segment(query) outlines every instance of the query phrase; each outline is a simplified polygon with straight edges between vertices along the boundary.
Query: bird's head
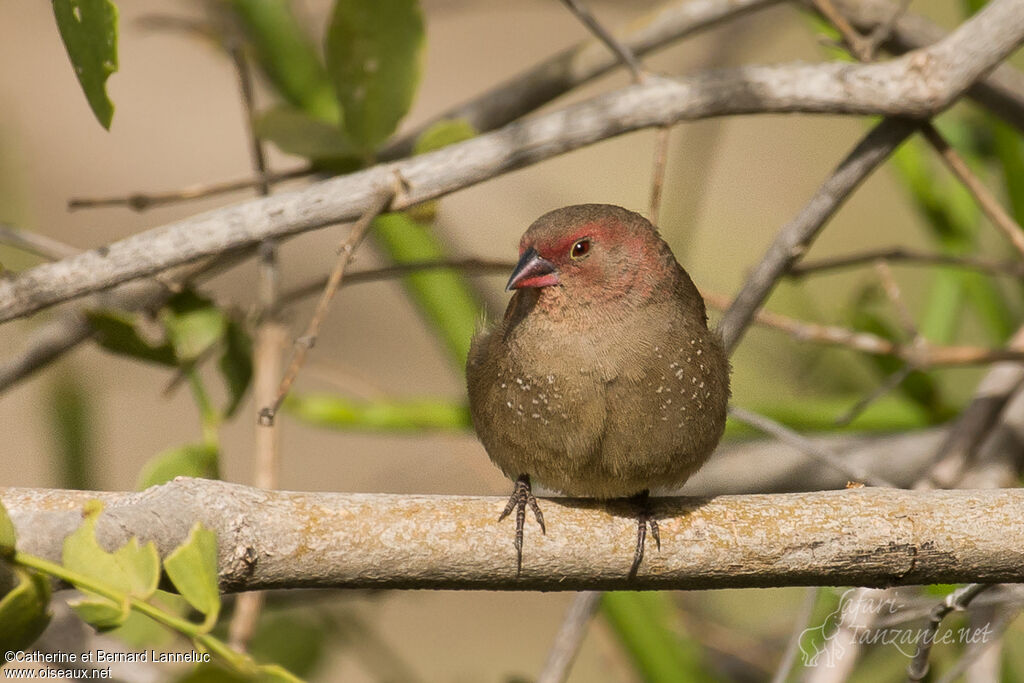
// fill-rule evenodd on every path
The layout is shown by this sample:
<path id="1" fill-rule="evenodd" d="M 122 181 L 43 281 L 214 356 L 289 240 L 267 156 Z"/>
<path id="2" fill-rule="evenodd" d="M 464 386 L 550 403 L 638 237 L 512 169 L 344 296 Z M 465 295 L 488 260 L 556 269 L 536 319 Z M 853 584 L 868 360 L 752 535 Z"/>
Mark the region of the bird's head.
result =
<path id="1" fill-rule="evenodd" d="M 670 252 L 651 224 L 640 215 L 617 206 L 598 204 L 568 206 L 545 214 L 530 226 L 520 241 L 520 259 L 507 284 L 507 290 L 558 288 L 574 300 L 590 303 L 627 297 L 637 300 L 648 299 L 658 288 L 671 287 L 677 266 Z"/>

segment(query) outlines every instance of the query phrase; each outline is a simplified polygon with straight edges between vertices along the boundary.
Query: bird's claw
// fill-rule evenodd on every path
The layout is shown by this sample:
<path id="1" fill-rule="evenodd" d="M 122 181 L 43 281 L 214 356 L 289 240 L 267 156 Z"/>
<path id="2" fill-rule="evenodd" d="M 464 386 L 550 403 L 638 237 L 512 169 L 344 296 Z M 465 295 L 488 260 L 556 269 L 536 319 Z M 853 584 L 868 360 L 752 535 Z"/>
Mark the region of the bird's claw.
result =
<path id="1" fill-rule="evenodd" d="M 650 526 L 650 532 L 656 543 L 656 547 L 660 551 L 661 547 L 660 538 L 660 532 L 657 520 L 653 516 L 650 508 L 649 497 L 649 491 L 645 490 L 634 498 L 639 507 L 637 518 L 637 536 L 633 562 L 629 574 L 629 578 L 634 578 L 637 574 L 644 555 L 648 526 Z"/>
<path id="2" fill-rule="evenodd" d="M 524 474 L 517 478 L 514 489 L 505 508 L 498 518 L 499 522 L 506 518 L 512 511 L 516 510 L 516 530 L 514 540 L 514 544 L 517 554 L 517 576 L 521 574 L 522 560 L 522 553 L 526 508 L 530 507 L 543 533 L 546 534 L 546 528 L 542 513 L 535 497 L 532 493 L 529 475 Z"/>

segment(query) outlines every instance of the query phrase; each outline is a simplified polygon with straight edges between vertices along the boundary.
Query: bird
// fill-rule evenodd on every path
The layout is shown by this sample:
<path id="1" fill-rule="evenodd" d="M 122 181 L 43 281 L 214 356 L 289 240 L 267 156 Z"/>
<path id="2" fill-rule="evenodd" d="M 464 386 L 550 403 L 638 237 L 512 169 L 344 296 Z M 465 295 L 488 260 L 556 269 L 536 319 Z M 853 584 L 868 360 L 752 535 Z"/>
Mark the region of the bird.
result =
<path id="1" fill-rule="evenodd" d="M 505 289 L 513 292 L 502 320 L 479 329 L 472 339 L 465 370 L 472 423 L 492 462 L 516 483 L 499 522 L 516 510 L 517 575 L 521 574 L 524 525 L 527 507 L 545 534 L 543 514 L 532 491 L 532 483 L 567 496 L 603 499 L 632 498 L 638 506 L 636 547 L 629 576 L 635 576 L 642 560 L 648 525 L 660 550 L 660 533 L 649 504 L 650 490 L 680 487 L 711 455 L 723 434 L 729 395 L 729 362 L 718 334 L 708 328 L 705 301 L 656 228 L 640 214 L 611 204 L 582 204 L 555 209 L 541 216 L 522 234 L 518 260 Z"/>

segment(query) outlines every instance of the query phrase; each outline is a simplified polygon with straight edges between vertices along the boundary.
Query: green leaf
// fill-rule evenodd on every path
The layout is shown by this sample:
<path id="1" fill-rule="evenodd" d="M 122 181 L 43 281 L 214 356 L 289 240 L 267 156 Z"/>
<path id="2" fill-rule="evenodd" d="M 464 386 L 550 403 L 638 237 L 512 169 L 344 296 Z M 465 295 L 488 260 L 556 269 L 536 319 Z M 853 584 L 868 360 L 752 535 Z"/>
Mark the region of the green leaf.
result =
<path id="1" fill-rule="evenodd" d="M 198 444 L 188 444 L 168 449 L 156 456 L 146 464 L 140 474 L 138 486 L 139 490 L 168 482 L 179 476 L 213 479 L 219 478 L 219 452 L 215 444 L 202 443 Z"/>
<path id="2" fill-rule="evenodd" d="M 414 144 L 414 154 L 422 154 L 437 150 L 449 145 L 470 139 L 478 135 L 476 130 L 466 119 L 446 119 L 436 123 L 421 134 Z M 436 211 L 440 200 L 433 200 L 416 204 L 405 211 L 412 220 L 421 223 L 433 223 L 436 218 Z"/>
<path id="3" fill-rule="evenodd" d="M 438 150 L 449 145 L 471 139 L 477 135 L 478 131 L 466 119 L 458 118 L 454 119 L 446 119 L 439 121 L 422 133 L 416 141 L 414 147 L 414 154 L 418 155 Z"/>
<path id="4" fill-rule="evenodd" d="M 87 490 L 93 487 L 91 463 L 93 459 L 91 432 L 91 402 L 84 386 L 77 376 L 66 372 L 59 375 L 52 386 L 48 417 L 60 468 L 60 475 L 63 488 Z"/>
<path id="5" fill-rule="evenodd" d="M 674 609 L 666 593 L 654 592 L 616 592 L 605 593 L 601 600 L 602 612 L 631 658 L 642 679 L 651 683 L 677 683 L 715 680 L 703 666 L 700 649 L 691 641 L 680 637 L 672 625 L 672 613 Z"/>
<path id="6" fill-rule="evenodd" d="M 116 558 L 101 547 L 96 539 L 95 530 L 97 521 L 103 506 L 96 501 L 90 501 L 84 509 L 85 517 L 83 523 L 71 534 L 66 537 L 63 544 L 62 563 L 67 569 L 99 581 L 115 590 L 126 593 L 130 590 L 132 583 L 128 573 Z"/>
<path id="7" fill-rule="evenodd" d="M 225 336 L 225 348 L 219 362 L 219 369 L 228 389 L 229 399 L 224 411 L 224 417 L 232 416 L 243 399 L 253 376 L 252 358 L 252 342 L 243 325 L 236 320 L 228 320 Z"/>
<path id="8" fill-rule="evenodd" d="M 136 329 L 134 323 L 134 316 L 116 311 L 88 311 L 85 316 L 96 334 L 96 341 L 104 348 L 114 353 L 145 361 L 168 366 L 173 366 L 177 364 L 173 349 L 169 343 L 154 344 L 143 338 Z"/>
<path id="9" fill-rule="evenodd" d="M 136 610 L 131 610 L 126 620 L 108 634 L 137 649 L 165 647 L 174 640 L 176 632 L 159 623 L 150 617 Z M 186 600 L 176 593 L 157 590 L 149 603 L 165 613 L 182 618 L 186 617 L 191 609 Z"/>
<path id="10" fill-rule="evenodd" d="M 259 661 L 274 662 L 298 676 L 305 678 L 313 676 L 315 670 L 323 661 L 328 652 L 327 639 L 330 634 L 324 620 L 308 612 L 297 612 L 290 610 L 286 614 L 279 611 L 267 610 L 261 619 L 250 643 L 249 652 Z M 350 640 L 347 645 L 358 649 L 358 644 Z M 343 617 L 347 626 L 349 618 Z M 353 624 L 352 628 L 359 627 Z"/>
<path id="11" fill-rule="evenodd" d="M 208 299 L 191 290 L 185 290 L 171 298 L 164 310 L 163 321 L 178 360 L 184 362 L 194 361 L 224 336 L 227 324 L 226 316 Z"/>
<path id="12" fill-rule="evenodd" d="M 363 429 L 375 431 L 468 430 L 471 426 L 468 408 L 464 403 L 449 403 L 434 399 L 412 400 L 380 400 L 362 401 L 329 394 L 312 394 L 291 397 L 284 403 L 288 412 L 308 422 L 322 426 L 341 429 Z"/>
<path id="13" fill-rule="evenodd" d="M 126 573 L 129 583 L 128 594 L 134 597 L 144 600 L 149 599 L 156 591 L 160 576 L 160 559 L 155 544 L 151 541 L 141 546 L 137 538 L 133 537 L 124 545 L 112 554 L 118 564 Z"/>
<path id="14" fill-rule="evenodd" d="M 83 620 L 102 631 L 106 631 L 120 627 L 127 621 L 131 614 L 130 605 L 127 601 L 118 603 L 101 596 L 72 599 L 67 602 Z"/>
<path id="15" fill-rule="evenodd" d="M 340 110 L 332 87 L 315 45 L 308 38 L 304 27 L 294 13 L 290 0 L 231 0 L 230 4 L 252 44 L 257 63 L 277 92 L 289 103 L 317 119 L 331 123 L 340 122 Z"/>
<path id="16" fill-rule="evenodd" d="M 217 539 L 214 533 L 196 522 L 185 542 L 169 554 L 164 561 L 164 568 L 172 582 L 182 596 L 198 611 L 206 616 L 204 623 L 207 630 L 215 624 L 220 608 L 217 560 Z"/>
<path id="17" fill-rule="evenodd" d="M 127 618 L 130 608 L 127 598 L 133 583 L 129 572 L 114 555 L 105 551 L 98 543 L 95 533 L 95 527 L 103 506 L 97 501 L 90 501 L 85 508 L 85 518 L 81 526 L 66 538 L 63 545 L 62 562 L 67 569 L 94 580 L 126 596 L 125 600 L 117 602 L 83 589 L 84 598 L 68 602 L 84 620 L 100 629 L 115 628 Z"/>
<path id="18" fill-rule="evenodd" d="M 461 369 L 465 364 L 471 339 L 476 330 L 482 305 L 461 274 L 455 271 L 436 270 L 409 274 L 402 278 L 403 284 L 425 318 L 440 335 L 453 359 Z M 404 213 L 388 213 L 374 219 L 373 234 L 378 243 L 396 263 L 446 258 L 446 253 L 443 244 L 433 232 L 430 225 L 416 221 Z"/>
<path id="19" fill-rule="evenodd" d="M 358 164 L 359 150 L 348 140 L 344 131 L 336 125 L 319 120 L 298 109 L 285 105 L 279 105 L 257 115 L 254 121 L 254 131 L 258 137 L 271 142 L 283 152 L 318 162 L 341 160 Z"/>
<path id="20" fill-rule="evenodd" d="M 114 107 L 106 92 L 106 80 L 118 68 L 117 45 L 117 7 L 107 0 L 53 0 L 53 9 L 59 31 L 77 78 L 96 117 L 103 127 L 109 130 L 112 120 Z"/>
<path id="21" fill-rule="evenodd" d="M 379 0 L 373 3 L 362 0 L 336 0 L 325 43 L 327 69 L 343 111 L 343 124 L 351 139 L 369 153 L 391 135 L 410 107 L 420 77 L 420 60 L 424 38 L 423 20 L 417 0 Z"/>
<path id="22" fill-rule="evenodd" d="M 16 548 L 16 531 L 12 521 L 6 509 L 0 501 L 0 557 L 10 558 L 14 555 Z"/>
<path id="23" fill-rule="evenodd" d="M 20 567 L 14 567 L 13 571 L 17 581 L 15 587 L 0 599 L 0 651 L 5 652 L 23 650 L 33 643 L 43 631 L 49 622 L 51 616 L 48 610 L 50 598 L 50 588 L 48 578 Z"/>

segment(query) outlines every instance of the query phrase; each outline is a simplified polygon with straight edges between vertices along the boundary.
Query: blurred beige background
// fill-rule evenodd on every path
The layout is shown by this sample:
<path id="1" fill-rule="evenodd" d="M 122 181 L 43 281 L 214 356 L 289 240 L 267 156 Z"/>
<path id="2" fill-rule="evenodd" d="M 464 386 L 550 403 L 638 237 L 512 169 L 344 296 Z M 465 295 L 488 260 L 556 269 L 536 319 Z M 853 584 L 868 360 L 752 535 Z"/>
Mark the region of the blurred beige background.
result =
<path id="1" fill-rule="evenodd" d="M 137 214 L 119 209 L 67 212 L 68 198 L 164 190 L 248 176 L 250 165 L 234 73 L 224 56 L 182 35 L 143 30 L 137 20 L 148 11 L 196 15 L 196 5 L 142 2 L 121 1 L 120 70 L 108 83 L 117 110 L 109 134 L 94 121 L 63 51 L 48 3 L 0 2 L 0 219 L 84 247 L 96 246 L 226 202 L 245 201 L 246 193 Z M 866 128 L 863 121 L 836 117 L 764 116 L 692 123 L 674 129 L 661 229 L 699 286 L 732 294 L 779 226 L 793 215 Z M 89 393 L 101 487 L 132 489 L 142 464 L 162 449 L 199 439 L 198 417 L 186 390 L 164 398 L 169 372 L 100 353 L 89 345 L 0 397 L 0 486 L 52 486 L 54 479 L 52 420 L 46 411 L 57 374 L 68 373 L 83 382 Z M 352 601 L 426 681 L 500 681 L 513 674 L 534 675 L 570 595 L 412 592 Z M 561 205 L 596 200 L 646 211 L 654 134 L 641 131 L 489 181 L 442 200 L 440 226 L 457 254 L 512 259 L 520 233 L 538 214 Z M 293 489 L 502 495 L 509 486 L 472 436 L 392 437 L 318 430 L 284 418 L 282 488 Z M 463 383 L 393 282 L 345 289 L 338 297 L 296 390 L 380 391 L 397 396 L 463 397 Z M 407 126 L 473 95 L 587 36 L 584 30 L 555 0 L 523 0 L 515 3 L 426 1 L 427 39 L 423 82 Z M 708 33 L 647 60 L 652 69 L 676 75 L 712 65 L 823 59 L 809 23 L 790 7 L 778 7 Z M 918 226 L 885 168 L 856 195 L 813 249 L 819 255 L 861 246 L 894 244 L 896 231 L 908 242 L 920 242 Z M 793 378 L 779 346 L 790 342 L 772 333 L 756 333 L 737 355 L 734 401 L 754 406 Z M 332 228 L 297 238 L 283 246 L 281 271 L 285 288 L 326 273 L 342 229 Z M 629 681 L 620 653 L 602 626 L 589 636 L 572 681 Z M 254 421 L 251 401 L 224 431 L 224 478 L 249 483 Z M 247 264 L 219 278 L 207 290 L 244 308 L 252 303 L 254 269 Z M 623 26 L 649 3 L 591 2 L 596 13 L 609 27 Z M 2 353 L 16 353 L 44 315 L 0 327 Z M 342 649 L 334 656 L 348 680 L 368 680 L 365 670 Z M 572 95 L 581 99 L 628 82 L 617 72 Z M 797 296 L 828 312 L 830 302 L 786 287 L 774 302 Z M 33 261 L 0 246 L 0 260 L 9 268 L 23 268 Z M 319 0 L 303 5 L 314 26 L 328 6 Z M 293 329 L 305 324 L 311 308 L 303 305 L 290 316 Z M 500 276 L 486 279 L 495 301 L 504 302 Z M 274 154 L 275 169 L 291 168 L 297 161 Z M 369 249 L 359 252 L 358 267 L 376 262 Z M 834 277 L 839 287 L 858 278 L 853 274 Z M 721 592 L 707 599 L 729 603 L 729 593 Z"/>

